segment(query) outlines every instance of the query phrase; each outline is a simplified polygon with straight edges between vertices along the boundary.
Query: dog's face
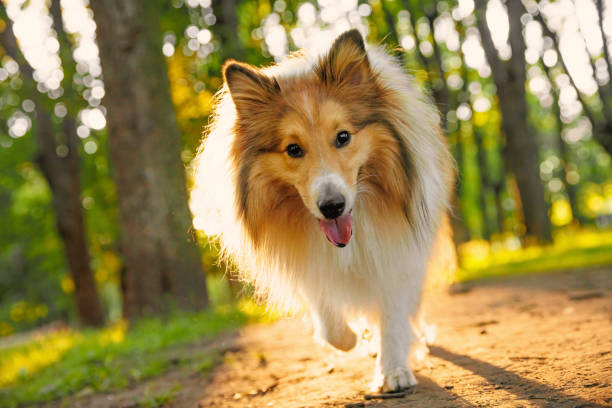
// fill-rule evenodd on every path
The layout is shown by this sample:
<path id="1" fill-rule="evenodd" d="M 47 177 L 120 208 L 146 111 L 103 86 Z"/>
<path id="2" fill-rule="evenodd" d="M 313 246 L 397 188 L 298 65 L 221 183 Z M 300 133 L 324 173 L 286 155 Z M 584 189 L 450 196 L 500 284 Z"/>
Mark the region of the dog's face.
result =
<path id="1" fill-rule="evenodd" d="M 349 242 L 352 232 L 352 211 L 359 189 L 359 181 L 376 145 L 387 142 L 395 143 L 390 131 L 382 125 L 378 117 L 382 92 L 370 68 L 362 37 L 353 29 L 338 38 L 327 55 L 321 58 L 313 72 L 291 77 L 272 77 L 247 64 L 228 62 L 224 68 L 224 77 L 237 110 L 236 138 L 234 152 L 240 172 L 239 205 L 244 207 L 244 212 L 267 212 L 267 216 L 298 216 L 297 201 L 317 218 L 328 239 L 336 246 L 343 247 Z M 270 201 L 265 203 L 255 201 L 254 196 Z M 295 191 L 301 200 L 295 200 Z"/>
<path id="2" fill-rule="evenodd" d="M 357 130 L 351 122 L 349 114 L 342 104 L 330 98 L 311 98 L 305 97 L 300 105 L 298 100 L 291 101 L 292 108 L 286 112 L 280 120 L 279 135 L 282 150 L 282 154 L 272 155 L 267 159 L 278 168 L 283 170 L 280 177 L 297 189 L 307 208 L 319 219 L 332 219 L 349 213 L 355 200 L 357 174 L 360 167 L 367 159 L 369 148 L 366 140 L 359 135 Z M 299 95 L 290 95 L 296 99 L 299 99 Z"/>

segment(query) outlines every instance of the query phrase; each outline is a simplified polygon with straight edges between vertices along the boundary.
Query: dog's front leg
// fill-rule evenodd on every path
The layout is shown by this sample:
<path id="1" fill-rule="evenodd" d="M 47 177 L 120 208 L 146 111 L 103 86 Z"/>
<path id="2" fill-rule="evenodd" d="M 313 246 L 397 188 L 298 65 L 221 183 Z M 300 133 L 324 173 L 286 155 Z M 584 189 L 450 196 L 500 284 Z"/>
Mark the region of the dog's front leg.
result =
<path id="1" fill-rule="evenodd" d="M 417 299 L 411 296 L 415 292 L 413 288 L 399 291 L 397 287 L 387 293 L 387 297 L 383 302 L 382 315 L 380 319 L 381 349 L 377 363 L 378 371 L 378 383 L 382 391 L 387 392 L 401 390 L 416 385 L 417 381 L 409 366 L 408 359 L 410 348 L 416 337 L 409 319 L 417 307 Z"/>
<path id="2" fill-rule="evenodd" d="M 315 336 L 325 341 L 337 349 L 344 351 L 348 351 L 355 347 L 357 340 L 357 335 L 353 332 L 340 312 L 331 308 L 327 305 L 319 303 L 311 306 L 311 310 L 315 329 Z"/>

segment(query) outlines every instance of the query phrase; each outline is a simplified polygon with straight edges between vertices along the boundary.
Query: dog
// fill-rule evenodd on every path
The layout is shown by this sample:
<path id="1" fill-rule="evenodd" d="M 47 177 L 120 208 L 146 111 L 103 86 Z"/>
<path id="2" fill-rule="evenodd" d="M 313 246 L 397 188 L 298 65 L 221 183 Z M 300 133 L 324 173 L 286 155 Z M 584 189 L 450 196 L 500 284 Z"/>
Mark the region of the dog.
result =
<path id="1" fill-rule="evenodd" d="M 454 174 L 453 161 L 439 126 L 439 114 L 428 98 L 419 92 L 398 61 L 381 48 L 367 46 L 358 30 L 350 30 L 337 37 L 329 49 L 319 52 L 300 50 L 276 65 L 262 69 L 230 59 L 223 66 L 224 86 L 218 95 L 218 103 L 195 161 L 195 177 L 191 200 L 195 226 L 218 238 L 224 254 L 256 289 L 274 303 L 286 305 L 298 299 L 309 307 L 317 335 L 335 348 L 345 351 L 354 348 L 359 338 L 347 323 L 362 317 L 378 330 L 380 341 L 375 378 L 381 391 L 397 391 L 417 384 L 408 363 L 409 351 L 418 334 L 414 322 L 431 252 L 441 221 L 447 211 Z"/>

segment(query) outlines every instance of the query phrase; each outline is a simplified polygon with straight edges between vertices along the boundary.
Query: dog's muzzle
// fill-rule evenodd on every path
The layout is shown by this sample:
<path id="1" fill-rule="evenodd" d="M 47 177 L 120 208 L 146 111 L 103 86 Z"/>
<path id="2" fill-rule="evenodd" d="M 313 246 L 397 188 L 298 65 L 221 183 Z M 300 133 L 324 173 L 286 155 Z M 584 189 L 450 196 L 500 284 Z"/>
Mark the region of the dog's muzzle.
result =
<path id="1" fill-rule="evenodd" d="M 338 217 L 342 215 L 344 211 L 346 203 L 344 196 L 339 193 L 335 194 L 317 202 L 317 206 L 325 218 L 329 219 L 333 219 Z"/>

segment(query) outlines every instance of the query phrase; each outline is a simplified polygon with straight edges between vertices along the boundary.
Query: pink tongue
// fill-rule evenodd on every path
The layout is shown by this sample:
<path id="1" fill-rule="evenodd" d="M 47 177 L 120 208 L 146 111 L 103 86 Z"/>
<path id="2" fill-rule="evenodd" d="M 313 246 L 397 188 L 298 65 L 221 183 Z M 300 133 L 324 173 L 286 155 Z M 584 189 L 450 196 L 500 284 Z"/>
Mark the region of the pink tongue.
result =
<path id="1" fill-rule="evenodd" d="M 351 214 L 346 214 L 346 215 L 333 219 L 327 219 L 319 221 L 320 226 L 329 241 L 336 246 L 343 247 L 347 245 L 352 235 L 352 230 L 353 218 Z"/>

